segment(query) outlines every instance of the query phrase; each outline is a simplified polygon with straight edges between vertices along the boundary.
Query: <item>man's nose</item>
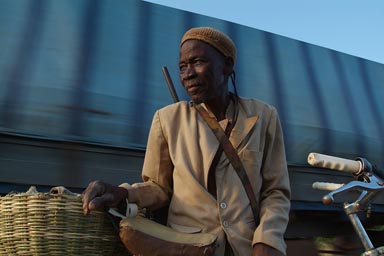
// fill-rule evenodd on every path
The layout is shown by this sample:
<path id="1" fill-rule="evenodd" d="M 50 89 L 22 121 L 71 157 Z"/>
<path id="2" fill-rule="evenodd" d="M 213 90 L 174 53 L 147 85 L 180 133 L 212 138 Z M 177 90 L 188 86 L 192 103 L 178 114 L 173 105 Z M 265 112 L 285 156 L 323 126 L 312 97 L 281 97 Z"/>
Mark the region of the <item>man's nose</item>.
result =
<path id="1" fill-rule="evenodd" d="M 188 79 L 194 77 L 196 74 L 195 70 L 193 66 L 194 65 L 188 64 L 185 68 L 182 73 L 182 78 L 184 79 Z"/>

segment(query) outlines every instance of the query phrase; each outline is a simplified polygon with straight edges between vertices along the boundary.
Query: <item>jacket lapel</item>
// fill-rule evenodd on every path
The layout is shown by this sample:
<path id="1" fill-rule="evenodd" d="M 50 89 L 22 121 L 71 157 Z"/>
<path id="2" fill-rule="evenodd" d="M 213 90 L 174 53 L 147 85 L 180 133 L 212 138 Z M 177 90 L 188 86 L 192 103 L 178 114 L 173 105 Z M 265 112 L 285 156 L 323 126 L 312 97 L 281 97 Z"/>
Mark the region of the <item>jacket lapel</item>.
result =
<path id="1" fill-rule="evenodd" d="M 257 122 L 258 118 L 258 116 L 246 117 L 242 111 L 239 111 L 239 116 L 236 124 L 232 131 L 231 135 L 230 136 L 230 141 L 236 149 L 253 128 Z"/>

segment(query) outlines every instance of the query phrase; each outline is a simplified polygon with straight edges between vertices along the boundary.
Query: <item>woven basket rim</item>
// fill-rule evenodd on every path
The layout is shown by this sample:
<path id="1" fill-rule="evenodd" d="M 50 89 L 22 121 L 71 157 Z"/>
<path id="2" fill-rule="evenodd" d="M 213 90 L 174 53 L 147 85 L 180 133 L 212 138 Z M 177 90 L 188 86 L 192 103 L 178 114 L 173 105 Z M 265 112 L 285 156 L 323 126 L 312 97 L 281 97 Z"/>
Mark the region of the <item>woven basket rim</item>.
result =
<path id="1" fill-rule="evenodd" d="M 0 197 L 0 255 L 21 254 L 24 252 L 38 252 L 42 254 L 50 254 L 54 252 L 55 256 L 59 247 L 63 251 L 63 255 L 73 254 L 100 255 L 119 255 L 127 253 L 119 238 L 118 232 L 113 227 L 111 220 L 106 212 L 102 211 L 92 211 L 88 216 L 84 216 L 82 205 L 82 194 L 57 194 L 49 192 L 38 192 L 34 193 L 22 192 L 12 192 L 8 194 Z"/>

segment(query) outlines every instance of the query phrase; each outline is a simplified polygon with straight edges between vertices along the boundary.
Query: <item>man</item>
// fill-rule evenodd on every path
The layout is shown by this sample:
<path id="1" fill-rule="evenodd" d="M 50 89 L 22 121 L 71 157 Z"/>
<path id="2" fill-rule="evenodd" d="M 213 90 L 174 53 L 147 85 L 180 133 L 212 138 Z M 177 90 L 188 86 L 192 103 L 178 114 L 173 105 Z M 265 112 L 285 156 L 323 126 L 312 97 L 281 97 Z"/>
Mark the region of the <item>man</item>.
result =
<path id="1" fill-rule="evenodd" d="M 125 184 L 116 187 L 98 181 L 90 184 L 84 193 L 83 202 L 84 213 L 88 214 L 90 210 L 116 206 L 126 198 L 144 208 L 156 209 L 169 204 L 168 226 L 180 232 L 207 232 L 217 235 L 217 246 L 215 255 L 284 255 L 286 248 L 283 237 L 287 225 L 290 202 L 290 191 L 282 132 L 276 109 L 257 100 L 237 97 L 235 84 L 235 94 L 229 92 L 228 81 L 231 76 L 234 84 L 234 66 L 236 59 L 236 49 L 232 40 L 220 31 L 207 27 L 189 29 L 181 39 L 179 62 L 181 82 L 191 98 L 191 102 L 179 102 L 158 110 L 154 116 L 149 136 L 142 174 L 144 182 L 131 185 Z M 217 119 L 222 128 L 226 131 L 242 162 L 257 201 L 257 217 L 253 214 L 247 194 L 239 177 L 225 154 L 218 154 L 219 142 L 210 128 L 193 105 L 200 105 Z"/>

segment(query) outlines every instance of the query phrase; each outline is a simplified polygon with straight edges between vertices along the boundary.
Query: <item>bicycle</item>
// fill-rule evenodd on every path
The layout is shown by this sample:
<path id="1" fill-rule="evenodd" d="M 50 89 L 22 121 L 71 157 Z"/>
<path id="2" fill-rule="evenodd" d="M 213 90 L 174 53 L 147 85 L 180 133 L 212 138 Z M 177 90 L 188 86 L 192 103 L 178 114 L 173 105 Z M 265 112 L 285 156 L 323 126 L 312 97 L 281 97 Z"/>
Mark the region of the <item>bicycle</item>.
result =
<path id="1" fill-rule="evenodd" d="M 350 191 L 358 191 L 360 194 L 355 202 L 350 203 L 344 202 L 343 208 L 366 251 L 360 255 L 363 256 L 384 256 L 384 246 L 377 247 L 375 248 L 364 227 L 358 215 L 359 212 L 368 211 L 370 210 L 370 205 L 379 192 L 384 191 L 384 171 L 371 164 L 367 159 L 359 157 L 355 160 L 351 160 L 317 153 L 310 153 L 308 156 L 308 162 L 311 166 L 347 172 L 352 173 L 355 177 L 357 179 L 346 184 L 341 184 L 326 182 L 316 182 L 311 186 L 315 189 L 326 190 L 331 191 L 322 198 L 322 202 L 327 205 L 334 203 L 334 196 L 343 193 Z"/>

